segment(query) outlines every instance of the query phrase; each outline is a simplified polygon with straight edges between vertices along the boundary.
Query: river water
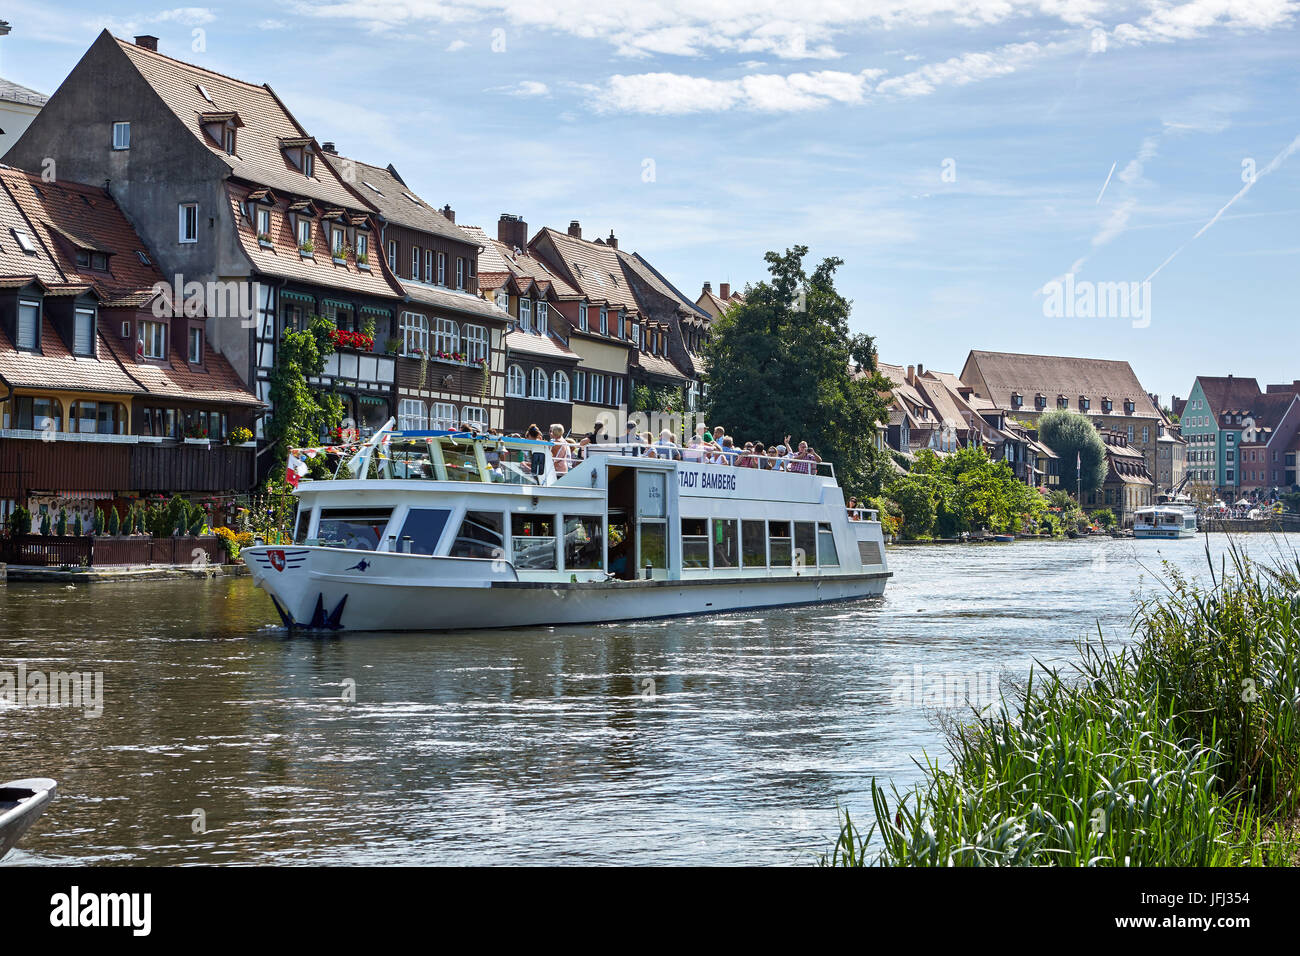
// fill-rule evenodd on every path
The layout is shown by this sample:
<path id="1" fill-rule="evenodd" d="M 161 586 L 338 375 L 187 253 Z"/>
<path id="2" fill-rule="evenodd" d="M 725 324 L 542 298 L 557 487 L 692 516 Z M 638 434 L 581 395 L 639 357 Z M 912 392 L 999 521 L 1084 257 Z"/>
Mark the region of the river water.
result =
<path id="1" fill-rule="evenodd" d="M 1204 577 L 1205 538 L 1172 542 L 1092 541 L 894 548 L 888 553 L 894 575 L 882 600 L 804 609 L 615 625 L 433 635 L 285 636 L 266 597 L 245 579 L 0 587 L 0 673 L 102 672 L 102 708 L 0 703 L 0 780 L 47 775 L 60 781 L 60 796 L 6 864 L 368 863 L 808 864 L 827 847 L 837 828 L 837 804 L 867 820 L 872 777 L 905 785 L 919 777 L 914 758 L 944 756 L 934 711 L 991 696 L 1001 675 L 1023 676 L 1032 660 L 1061 664 L 1075 657 L 1075 641 L 1098 631 L 1122 641 L 1136 600 L 1157 591 L 1162 560 Z M 1255 557 L 1276 555 L 1281 543 L 1261 535 L 1249 541 Z"/>

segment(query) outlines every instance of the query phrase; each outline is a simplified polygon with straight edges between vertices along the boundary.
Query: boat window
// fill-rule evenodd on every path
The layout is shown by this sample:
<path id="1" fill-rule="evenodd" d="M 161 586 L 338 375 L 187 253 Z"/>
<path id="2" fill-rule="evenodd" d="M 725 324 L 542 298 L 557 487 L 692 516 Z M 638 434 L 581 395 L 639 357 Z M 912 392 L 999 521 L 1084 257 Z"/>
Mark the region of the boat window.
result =
<path id="1" fill-rule="evenodd" d="M 744 567 L 765 567 L 767 562 L 766 549 L 766 529 L 763 521 L 746 520 L 741 523 L 742 531 L 742 554 Z"/>
<path id="2" fill-rule="evenodd" d="M 450 442 L 442 443 L 441 450 L 446 468 L 446 480 L 453 481 L 482 481 L 473 445 L 460 445 Z"/>
<path id="3" fill-rule="evenodd" d="M 452 557 L 493 559 L 501 559 L 505 556 L 503 529 L 504 525 L 502 513 L 470 511 L 466 513 L 456 537 L 451 546 L 449 553 Z"/>
<path id="4" fill-rule="evenodd" d="M 839 566 L 839 561 L 834 536 L 831 526 L 828 522 L 819 522 L 817 526 L 818 548 L 818 564 L 822 566 Z"/>
<path id="5" fill-rule="evenodd" d="M 780 567 L 789 568 L 792 564 L 792 552 L 790 532 L 790 523 L 786 521 L 769 521 L 770 565 L 775 568 Z"/>
<path id="6" fill-rule="evenodd" d="M 299 503 L 299 508 L 296 523 L 294 537 L 294 543 L 300 545 L 306 543 L 310 522 L 312 512 L 312 508 Z"/>
<path id="7" fill-rule="evenodd" d="M 683 568 L 709 568 L 709 555 L 707 519 L 699 518 L 683 518 L 681 522 L 683 564 Z"/>
<path id="8" fill-rule="evenodd" d="M 811 522 L 795 522 L 794 527 L 794 564 L 799 567 L 816 565 L 816 545 L 815 524 Z"/>
<path id="9" fill-rule="evenodd" d="M 570 570 L 599 570 L 603 568 L 602 519 L 598 516 L 565 515 L 564 527 L 565 569 Z"/>
<path id="10" fill-rule="evenodd" d="M 317 530 L 320 546 L 364 550 L 378 550 L 384 530 L 391 515 L 391 509 L 322 509 Z"/>
<path id="11" fill-rule="evenodd" d="M 514 514 L 512 518 L 512 540 L 513 562 L 518 570 L 552 570 L 557 567 L 556 553 L 555 517 L 551 515 L 528 515 Z"/>
<path id="12" fill-rule="evenodd" d="M 640 525 L 640 565 L 649 566 L 653 569 L 667 569 L 667 559 L 666 522 L 661 521 L 656 522 L 642 521 Z"/>
<path id="13" fill-rule="evenodd" d="M 427 442 L 407 441 L 409 442 L 392 442 L 387 451 L 387 465 L 389 474 L 392 478 L 433 480 L 437 476 Z"/>
<path id="14" fill-rule="evenodd" d="M 739 566 L 739 538 L 737 521 L 733 519 L 713 519 L 713 568 L 730 568 Z"/>
<path id="15" fill-rule="evenodd" d="M 434 554 L 451 511 L 449 509 L 410 508 L 397 541 L 389 548 L 399 552 L 426 555 Z"/>

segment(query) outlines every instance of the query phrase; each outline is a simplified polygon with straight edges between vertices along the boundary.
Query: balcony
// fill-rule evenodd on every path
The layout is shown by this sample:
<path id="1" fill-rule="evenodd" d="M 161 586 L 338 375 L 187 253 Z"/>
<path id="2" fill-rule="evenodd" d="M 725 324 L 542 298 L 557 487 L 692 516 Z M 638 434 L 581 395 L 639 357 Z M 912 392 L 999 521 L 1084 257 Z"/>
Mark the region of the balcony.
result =
<path id="1" fill-rule="evenodd" d="M 310 379 L 312 384 L 329 387 L 340 387 L 387 392 L 391 390 L 395 380 L 396 358 L 392 355 L 367 352 L 349 348 L 340 348 L 326 358 L 323 376 Z"/>
<path id="2" fill-rule="evenodd" d="M 240 492 L 248 490 L 253 482 L 254 447 L 221 445 L 204 446 L 140 436 L 44 432 L 9 429 L 0 431 L 0 497 L 19 498 L 33 492 L 72 493 L 82 492 L 139 493 L 193 493 Z"/>

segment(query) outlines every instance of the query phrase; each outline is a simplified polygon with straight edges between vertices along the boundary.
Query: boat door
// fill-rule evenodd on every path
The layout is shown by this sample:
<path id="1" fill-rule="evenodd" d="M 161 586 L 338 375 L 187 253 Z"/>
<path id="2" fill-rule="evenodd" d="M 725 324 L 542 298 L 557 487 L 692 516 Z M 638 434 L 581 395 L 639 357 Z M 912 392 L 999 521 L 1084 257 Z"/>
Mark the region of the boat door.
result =
<path id="1" fill-rule="evenodd" d="M 608 475 L 608 511 L 610 550 L 609 569 L 615 576 L 627 580 L 644 577 L 646 567 L 650 566 L 652 578 L 665 578 L 669 576 L 669 544 L 668 523 L 671 509 L 668 500 L 674 471 L 670 463 L 665 462 L 665 466 L 655 467 L 610 464 Z"/>

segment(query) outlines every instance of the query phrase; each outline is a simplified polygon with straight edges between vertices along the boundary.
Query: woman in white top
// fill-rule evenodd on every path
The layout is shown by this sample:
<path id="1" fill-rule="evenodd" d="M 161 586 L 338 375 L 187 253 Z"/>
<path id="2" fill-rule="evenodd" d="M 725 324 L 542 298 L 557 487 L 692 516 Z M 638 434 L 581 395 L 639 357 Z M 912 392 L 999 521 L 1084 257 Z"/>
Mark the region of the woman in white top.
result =
<path id="1" fill-rule="evenodd" d="M 557 475 L 567 473 L 569 465 L 570 447 L 564 438 L 564 427 L 559 424 L 553 424 L 550 428 L 550 436 L 552 441 L 551 450 L 554 470 Z"/>

